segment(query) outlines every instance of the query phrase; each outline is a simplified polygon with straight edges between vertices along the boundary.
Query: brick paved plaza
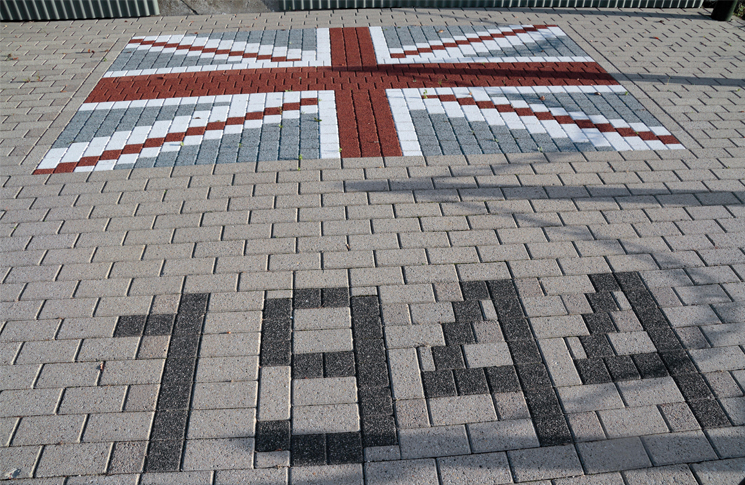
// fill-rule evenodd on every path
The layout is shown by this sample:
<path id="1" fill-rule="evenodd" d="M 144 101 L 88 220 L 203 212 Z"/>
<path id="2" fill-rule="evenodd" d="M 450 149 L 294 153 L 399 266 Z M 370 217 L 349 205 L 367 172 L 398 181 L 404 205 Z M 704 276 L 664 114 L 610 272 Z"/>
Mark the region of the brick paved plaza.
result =
<path id="1" fill-rule="evenodd" d="M 714 23 L 705 10 L 463 10 L 389 9 L 326 11 L 3 24 L 2 31 L 1 219 L 2 285 L 0 320 L 0 479 L 39 484 L 620 484 L 740 484 L 745 474 L 745 22 Z"/>

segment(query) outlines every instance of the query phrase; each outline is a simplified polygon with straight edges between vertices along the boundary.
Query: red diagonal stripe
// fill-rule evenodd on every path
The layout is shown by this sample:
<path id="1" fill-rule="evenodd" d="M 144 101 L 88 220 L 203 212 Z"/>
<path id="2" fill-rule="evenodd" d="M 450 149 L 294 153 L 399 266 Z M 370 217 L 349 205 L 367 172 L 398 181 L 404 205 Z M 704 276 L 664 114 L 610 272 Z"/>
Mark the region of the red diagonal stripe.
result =
<path id="1" fill-rule="evenodd" d="M 436 95 L 434 96 L 422 95 L 422 99 L 438 99 L 442 102 L 451 101 L 457 101 L 461 105 L 476 105 L 481 109 L 496 109 L 500 112 L 514 112 L 520 117 L 534 116 L 540 120 L 555 120 L 560 124 L 574 124 L 583 129 L 588 129 L 595 128 L 602 132 L 614 132 L 618 133 L 623 137 L 630 137 L 639 136 L 641 139 L 649 141 L 657 140 L 661 141 L 665 144 L 676 144 L 680 142 L 672 135 L 662 136 L 655 136 L 651 131 L 636 133 L 632 128 L 615 128 L 609 123 L 594 124 L 589 120 L 575 120 L 566 115 L 559 115 L 555 116 L 548 111 L 535 112 L 530 108 L 515 108 L 510 105 L 496 105 L 490 101 L 484 101 L 474 102 L 472 96 L 457 98 L 453 95 Z"/>

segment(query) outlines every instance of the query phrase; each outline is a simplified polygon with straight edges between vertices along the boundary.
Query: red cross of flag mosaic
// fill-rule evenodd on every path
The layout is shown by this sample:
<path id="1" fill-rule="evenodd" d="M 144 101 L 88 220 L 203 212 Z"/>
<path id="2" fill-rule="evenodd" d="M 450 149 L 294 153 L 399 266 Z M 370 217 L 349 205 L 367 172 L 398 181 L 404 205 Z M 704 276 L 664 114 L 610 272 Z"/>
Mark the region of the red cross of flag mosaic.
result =
<path id="1" fill-rule="evenodd" d="M 319 158 L 448 155 L 531 152 L 681 149 L 682 145 L 645 108 L 559 28 L 551 25 L 329 28 L 134 37 L 93 90 L 34 172 L 38 174 L 128 168 Z"/>

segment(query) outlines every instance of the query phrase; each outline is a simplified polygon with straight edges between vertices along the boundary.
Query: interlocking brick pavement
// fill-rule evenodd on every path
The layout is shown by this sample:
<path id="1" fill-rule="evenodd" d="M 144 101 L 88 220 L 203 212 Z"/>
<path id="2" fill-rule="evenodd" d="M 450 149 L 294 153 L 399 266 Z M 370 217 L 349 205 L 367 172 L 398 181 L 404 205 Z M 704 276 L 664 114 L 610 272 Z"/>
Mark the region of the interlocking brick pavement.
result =
<path id="1" fill-rule="evenodd" d="M 3 27 L 2 193 L 2 301 L 0 325 L 0 470 L 4 477 L 67 483 L 585 483 L 739 483 L 745 476 L 745 305 L 743 59 L 742 22 L 714 23 L 704 10 L 451 10 L 399 9 L 11 24 Z M 638 132 L 643 122 L 655 136 L 674 137 L 674 150 L 618 144 L 631 137 L 619 120 Z M 580 66 L 594 73 L 578 92 L 557 81 Z M 571 138 L 590 121 L 613 149 Z M 164 138 L 157 147 L 113 155 L 150 138 Z M 338 135 L 334 150 L 324 150 L 324 133 Z M 438 85 L 443 61 L 454 74 Z M 337 85 L 355 80 L 357 91 Z"/>

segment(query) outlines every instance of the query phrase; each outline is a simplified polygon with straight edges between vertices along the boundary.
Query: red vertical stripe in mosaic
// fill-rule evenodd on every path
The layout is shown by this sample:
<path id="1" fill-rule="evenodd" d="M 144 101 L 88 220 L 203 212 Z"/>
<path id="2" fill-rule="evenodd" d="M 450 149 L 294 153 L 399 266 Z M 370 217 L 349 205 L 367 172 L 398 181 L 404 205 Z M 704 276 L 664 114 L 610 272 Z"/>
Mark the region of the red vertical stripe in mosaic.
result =
<path id="1" fill-rule="evenodd" d="M 362 66 L 360 51 L 360 48 L 357 36 L 357 28 L 342 28 L 346 55 L 346 67 L 358 67 Z"/>
<path id="2" fill-rule="evenodd" d="M 377 66 L 377 60 L 375 55 L 375 51 L 370 33 L 370 29 L 360 27 L 356 29 L 359 45 L 361 57 L 361 66 Z"/>
<path id="3" fill-rule="evenodd" d="M 343 28 L 331 28 L 329 30 L 331 57 L 331 63 L 333 67 L 342 67 L 346 66 L 346 54 L 344 48 L 344 43 Z"/>
<path id="4" fill-rule="evenodd" d="M 361 156 L 358 135 L 358 128 L 351 90 L 342 90 L 336 92 L 336 105 L 339 136 L 339 140 L 341 151 L 341 156 L 345 158 L 356 158 Z"/>

